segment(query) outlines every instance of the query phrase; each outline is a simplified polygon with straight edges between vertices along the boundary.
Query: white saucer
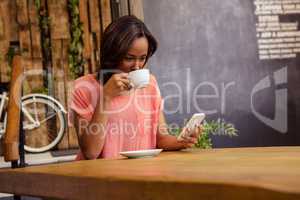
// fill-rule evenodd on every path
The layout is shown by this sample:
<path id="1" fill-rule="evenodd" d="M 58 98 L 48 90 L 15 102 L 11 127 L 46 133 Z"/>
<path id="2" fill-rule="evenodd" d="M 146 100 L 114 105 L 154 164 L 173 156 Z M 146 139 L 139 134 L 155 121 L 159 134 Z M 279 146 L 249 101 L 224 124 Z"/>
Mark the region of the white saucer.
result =
<path id="1" fill-rule="evenodd" d="M 130 158 L 148 157 L 158 156 L 157 155 L 164 149 L 148 149 L 150 150 L 146 150 L 130 151 L 120 152 L 120 155 Z"/>

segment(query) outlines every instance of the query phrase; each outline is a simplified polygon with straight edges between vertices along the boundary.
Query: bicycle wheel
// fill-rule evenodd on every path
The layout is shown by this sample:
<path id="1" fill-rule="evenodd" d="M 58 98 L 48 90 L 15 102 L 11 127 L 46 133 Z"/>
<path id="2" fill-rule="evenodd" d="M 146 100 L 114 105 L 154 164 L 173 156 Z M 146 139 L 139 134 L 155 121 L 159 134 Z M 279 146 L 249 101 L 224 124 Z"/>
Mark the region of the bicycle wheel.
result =
<path id="1" fill-rule="evenodd" d="M 2 93 L 1 95 L 0 93 L 0 101 L 1 103 L 0 104 L 3 103 L 5 103 L 1 106 L 3 106 L 3 109 L 1 113 L 0 114 L 0 140 L 3 137 L 6 129 L 7 115 L 6 109 L 8 101 L 8 97 Z M 2 102 L 3 101 L 3 97 L 4 99 L 5 97 L 4 102 Z"/>
<path id="2" fill-rule="evenodd" d="M 22 101 L 23 122 L 23 126 L 25 137 L 25 145 L 24 147 L 26 151 L 35 153 L 48 151 L 58 144 L 61 140 L 64 134 L 66 126 L 65 118 L 64 114 L 55 103 L 50 99 L 39 97 L 30 97 L 23 100 Z"/>

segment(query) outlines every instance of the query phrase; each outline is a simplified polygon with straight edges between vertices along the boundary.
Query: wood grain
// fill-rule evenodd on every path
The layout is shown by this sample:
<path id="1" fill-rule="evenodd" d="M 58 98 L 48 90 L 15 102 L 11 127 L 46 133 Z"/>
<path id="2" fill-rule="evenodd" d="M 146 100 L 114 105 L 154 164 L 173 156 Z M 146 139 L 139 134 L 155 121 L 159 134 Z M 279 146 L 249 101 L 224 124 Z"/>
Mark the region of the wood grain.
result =
<path id="1" fill-rule="evenodd" d="M 11 84 L 10 85 L 9 94 L 7 123 L 6 133 L 5 131 L 3 146 L 4 146 L 4 158 L 6 162 L 11 161 L 15 161 L 19 160 L 19 134 L 20 126 L 19 128 L 20 120 L 20 110 L 21 100 L 22 78 L 24 69 L 22 64 L 22 60 L 21 56 L 16 55 L 18 56 L 14 56 L 13 60 Z"/>
<path id="2" fill-rule="evenodd" d="M 44 87 L 43 84 L 43 69 L 42 60 L 40 59 L 33 59 L 35 60 L 29 59 L 23 59 L 23 63 L 26 73 L 26 77 L 23 82 L 23 95 L 25 95 L 39 90 Z"/>
<path id="3" fill-rule="evenodd" d="M 88 11 L 88 4 L 87 0 L 80 0 L 79 3 L 79 10 L 80 22 L 82 23 L 83 27 L 83 42 L 84 46 L 83 51 L 83 57 L 86 59 L 90 59 L 91 55 L 90 38 L 89 26 Z M 85 72 L 86 74 L 86 70 L 85 68 Z M 88 71 L 87 73 L 89 73 Z"/>
<path id="4" fill-rule="evenodd" d="M 30 26 L 31 40 L 32 58 L 33 59 L 39 59 L 39 61 L 42 57 L 41 42 L 41 34 L 39 26 L 39 15 L 37 11 L 37 9 L 35 5 L 34 0 L 29 0 L 28 3 L 28 7 Z"/>
<path id="5" fill-rule="evenodd" d="M 0 1 L 0 81 L 3 82 L 9 82 L 10 80 L 10 69 L 8 66 L 6 55 L 8 51 L 9 47 L 10 35 L 11 37 L 10 24 L 11 26 L 9 15 L 9 1 L 7 0 L 2 0 L 4 1 Z"/>
<path id="6" fill-rule="evenodd" d="M 30 29 L 28 7 L 27 0 L 18 0 L 16 1 L 17 9 L 17 21 L 19 25 L 19 37 L 20 47 L 22 55 L 23 58 L 27 59 L 31 58 L 32 54 L 31 44 L 31 40 Z"/>
<path id="7" fill-rule="evenodd" d="M 49 16 L 51 20 L 50 21 L 51 39 L 68 39 L 70 38 L 69 27 L 69 19 L 67 9 L 67 0 L 49 0 L 47 1 L 48 5 Z"/>
<path id="8" fill-rule="evenodd" d="M 111 22 L 112 21 L 111 10 L 110 0 L 101 0 L 101 10 L 102 26 L 102 30 L 104 31 L 105 29 Z"/>
<path id="9" fill-rule="evenodd" d="M 88 1 L 89 7 L 89 12 L 91 28 L 91 32 L 96 32 L 94 33 L 101 32 L 101 26 L 99 6 L 99 1 L 97 0 L 90 0 Z"/>
<path id="10" fill-rule="evenodd" d="M 18 13 L 17 16 L 17 21 L 20 26 L 27 26 L 29 23 L 28 13 L 28 9 L 27 0 L 16 0 L 17 12 Z"/>
<path id="11" fill-rule="evenodd" d="M 100 8 L 99 1 L 97 0 L 90 0 L 88 1 L 89 5 L 89 16 L 91 28 L 91 32 L 89 36 L 91 52 L 91 60 L 90 58 L 91 64 L 91 73 L 95 73 L 97 69 L 98 63 L 100 62 L 98 58 L 99 58 L 100 45 L 101 35 L 102 32 L 101 27 Z"/>
<path id="12" fill-rule="evenodd" d="M 9 14 L 8 16 L 10 20 L 10 41 L 18 41 L 18 29 L 19 29 L 17 21 L 17 9 L 16 0 L 9 0 L 9 10 L 8 8 Z"/>
<path id="13" fill-rule="evenodd" d="M 144 19 L 143 4 L 143 0 L 129 0 L 129 4 L 130 14 L 133 15 L 134 15 L 143 21 Z"/>
<path id="14" fill-rule="evenodd" d="M 74 127 L 73 126 L 69 126 L 67 127 L 68 131 L 68 136 L 69 144 L 69 148 L 78 148 L 79 144 L 78 143 L 78 139 L 76 131 Z M 67 94 L 68 106 L 70 105 L 70 101 L 72 97 L 72 92 L 74 89 L 74 80 L 68 79 L 66 86 L 67 88 Z M 66 108 L 69 109 L 69 108 L 70 107 Z"/>
<path id="15" fill-rule="evenodd" d="M 31 41 L 32 55 L 32 59 L 42 59 L 41 41 L 41 35 L 39 27 L 36 25 L 31 25 L 31 39 L 32 37 Z"/>
<path id="16" fill-rule="evenodd" d="M 42 60 L 40 59 L 23 59 L 23 65 L 25 68 L 26 73 L 26 77 L 23 82 L 23 95 L 30 94 L 37 91 L 41 90 L 43 87 L 43 69 Z M 46 124 L 41 124 L 41 126 L 37 129 L 25 130 L 25 144 L 31 147 L 38 147 L 42 145 L 47 145 L 48 143 L 48 138 L 47 131 L 49 130 Z M 32 111 L 34 108 L 34 106 L 38 106 L 37 107 L 39 111 L 38 116 L 40 120 L 45 118 L 45 114 L 46 112 L 45 107 L 44 107 L 39 104 L 38 105 L 31 104 L 27 104 L 26 109 Z M 24 117 L 24 119 L 25 123 L 29 123 L 27 117 Z"/>
<path id="17" fill-rule="evenodd" d="M 66 86 L 65 77 L 66 79 L 65 65 L 67 65 L 68 64 L 67 59 L 67 53 L 68 49 L 65 43 L 68 43 L 68 41 L 60 40 L 52 40 L 52 55 L 53 71 L 52 71 L 54 79 L 54 96 L 66 109 L 66 104 L 67 100 L 66 91 L 65 84 Z M 65 149 L 69 148 L 68 134 L 66 131 L 65 134 L 62 140 L 58 146 L 59 149 Z"/>
<path id="18" fill-rule="evenodd" d="M 91 64 L 91 73 L 95 73 L 97 70 L 98 63 L 100 62 L 97 55 L 99 54 L 100 49 L 98 49 L 98 45 L 99 46 L 97 41 L 98 41 L 97 37 L 97 33 L 91 33 L 90 36 L 90 43 L 91 47 L 93 50 L 93 52 L 91 54 L 91 60 L 90 58 Z"/>
<path id="19" fill-rule="evenodd" d="M 128 15 L 129 13 L 128 0 L 119 0 L 119 12 L 120 16 Z"/>
<path id="20" fill-rule="evenodd" d="M 189 150 L 174 152 L 163 152 L 157 157 L 152 158 L 134 159 L 94 160 L 25 168 L 13 170 L 0 170 L 0 192 L 4 192 L 67 199 L 122 199 L 159 199 L 163 200 L 192 199 L 200 199 L 211 200 L 215 199 L 230 200 L 234 199 L 253 200 L 295 200 L 300 198 L 300 147 L 271 147 L 269 148 L 237 148 L 202 150 Z"/>

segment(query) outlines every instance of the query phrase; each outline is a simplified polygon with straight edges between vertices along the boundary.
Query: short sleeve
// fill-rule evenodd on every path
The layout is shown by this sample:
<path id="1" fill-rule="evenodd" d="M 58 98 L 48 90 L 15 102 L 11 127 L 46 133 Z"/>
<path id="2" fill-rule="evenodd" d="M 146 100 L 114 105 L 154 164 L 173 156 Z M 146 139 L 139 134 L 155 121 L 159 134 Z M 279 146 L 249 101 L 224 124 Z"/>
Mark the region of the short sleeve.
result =
<path id="1" fill-rule="evenodd" d="M 162 111 L 163 109 L 163 100 L 161 96 L 161 92 L 160 91 L 159 86 L 156 79 L 154 75 L 151 75 L 151 84 L 153 87 L 154 91 L 152 93 L 156 94 L 155 95 L 155 104 L 158 106 L 156 106 L 158 109 L 158 111 Z"/>
<path id="2" fill-rule="evenodd" d="M 74 89 L 71 96 L 71 100 L 69 104 L 69 124 L 73 126 L 74 119 L 74 115 L 75 113 L 80 116 L 80 117 L 89 121 L 91 120 L 99 98 L 100 92 L 100 88 L 98 84 L 97 86 L 97 82 L 92 81 L 89 79 L 80 79 L 76 81 L 75 82 Z"/>

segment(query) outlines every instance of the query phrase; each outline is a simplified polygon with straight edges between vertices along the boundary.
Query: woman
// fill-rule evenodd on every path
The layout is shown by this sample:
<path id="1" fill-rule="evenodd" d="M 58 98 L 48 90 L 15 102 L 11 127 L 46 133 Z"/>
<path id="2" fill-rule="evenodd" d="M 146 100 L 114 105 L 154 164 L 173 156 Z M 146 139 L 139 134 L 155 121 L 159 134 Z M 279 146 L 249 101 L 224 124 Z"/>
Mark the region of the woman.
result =
<path id="1" fill-rule="evenodd" d="M 142 21 L 133 16 L 124 16 L 109 25 L 104 32 L 101 43 L 101 68 L 97 75 L 87 75 L 80 78 L 75 81 L 73 96 L 70 106 L 71 122 L 74 125 L 77 132 L 81 151 L 77 159 L 113 158 L 118 157 L 120 151 L 124 151 L 148 149 L 161 148 L 165 150 L 178 150 L 192 146 L 201 132 L 201 127 L 196 127 L 192 136 L 179 141 L 175 136 L 169 135 L 162 108 L 162 101 L 155 77 L 151 75 L 149 85 L 142 89 L 133 89 L 127 74 L 132 71 L 144 68 L 149 58 L 155 53 L 157 46 L 156 40 L 149 31 Z"/>

